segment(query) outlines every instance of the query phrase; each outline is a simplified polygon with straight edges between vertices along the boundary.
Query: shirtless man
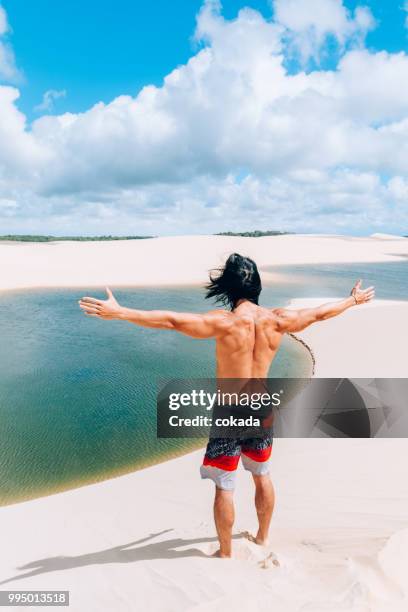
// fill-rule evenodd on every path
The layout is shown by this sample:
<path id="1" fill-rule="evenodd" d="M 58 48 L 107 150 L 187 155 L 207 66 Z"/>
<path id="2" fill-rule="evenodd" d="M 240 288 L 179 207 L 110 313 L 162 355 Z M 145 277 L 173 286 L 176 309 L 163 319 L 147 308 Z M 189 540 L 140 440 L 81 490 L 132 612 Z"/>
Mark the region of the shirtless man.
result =
<path id="1" fill-rule="evenodd" d="M 271 309 L 259 306 L 258 302 L 262 287 L 260 278 L 255 261 L 235 253 L 227 259 L 224 267 L 214 275 L 210 275 L 206 296 L 224 304 L 229 310 L 217 309 L 203 314 L 166 311 L 148 311 L 129 309 L 120 305 L 107 287 L 107 301 L 84 296 L 80 301 L 80 306 L 87 315 L 104 319 L 119 319 L 150 328 L 173 330 L 198 339 L 215 338 L 216 344 L 217 378 L 222 379 L 258 379 L 267 378 L 270 367 L 285 333 L 298 332 L 315 323 L 339 315 L 351 307 L 368 302 L 374 297 L 374 287 L 361 290 L 361 280 L 355 284 L 348 298 L 311 308 L 293 310 L 282 308 Z M 216 486 L 214 508 L 214 518 L 220 545 L 218 556 L 225 558 L 231 557 L 231 540 L 234 517 L 233 493 L 235 472 L 241 456 L 245 468 L 252 473 L 255 485 L 255 503 L 259 524 L 258 532 L 251 540 L 260 545 L 266 545 L 274 504 L 274 490 L 269 474 L 269 463 L 272 446 L 272 435 L 260 439 L 241 440 L 218 438 L 209 441 L 201 470 L 201 477 L 213 479 Z"/>

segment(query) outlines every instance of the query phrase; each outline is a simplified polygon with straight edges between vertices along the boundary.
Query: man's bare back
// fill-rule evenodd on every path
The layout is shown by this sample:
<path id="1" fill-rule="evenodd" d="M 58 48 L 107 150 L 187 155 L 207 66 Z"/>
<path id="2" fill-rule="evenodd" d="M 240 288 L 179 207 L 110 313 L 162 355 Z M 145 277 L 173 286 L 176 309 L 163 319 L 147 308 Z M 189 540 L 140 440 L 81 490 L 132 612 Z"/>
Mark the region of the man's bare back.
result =
<path id="1" fill-rule="evenodd" d="M 282 339 L 282 333 L 279 329 L 278 317 L 272 310 L 258 306 L 248 301 L 242 301 L 233 312 L 223 311 L 216 311 L 215 316 L 220 317 L 220 331 L 216 338 L 216 348 L 217 378 L 266 378 L 273 360 L 276 354 Z"/>

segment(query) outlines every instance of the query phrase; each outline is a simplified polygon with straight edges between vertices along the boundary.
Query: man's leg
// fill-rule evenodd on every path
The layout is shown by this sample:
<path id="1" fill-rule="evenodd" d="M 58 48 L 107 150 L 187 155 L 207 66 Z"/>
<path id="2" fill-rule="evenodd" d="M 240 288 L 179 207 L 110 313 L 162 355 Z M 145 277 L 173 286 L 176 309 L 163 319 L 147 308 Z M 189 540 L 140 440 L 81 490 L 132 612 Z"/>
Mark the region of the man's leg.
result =
<path id="1" fill-rule="evenodd" d="M 275 497 L 274 489 L 269 474 L 257 475 L 253 474 L 254 481 L 256 489 L 255 492 L 255 503 L 257 515 L 258 516 L 259 528 L 254 540 L 258 544 L 263 545 L 268 543 L 268 537 L 270 524 L 274 507 Z"/>
<path id="2" fill-rule="evenodd" d="M 259 526 L 256 537 L 247 532 L 246 535 L 251 541 L 261 545 L 267 544 L 270 524 L 274 506 L 275 496 L 273 486 L 269 474 L 269 465 L 272 451 L 273 435 L 271 431 L 266 435 L 259 437 L 246 439 L 242 446 L 242 462 L 245 469 L 251 472 L 253 477 L 256 489 L 255 494 L 255 504 L 258 518 Z"/>
<path id="3" fill-rule="evenodd" d="M 220 545 L 220 549 L 217 551 L 216 556 L 226 558 L 231 557 L 231 545 L 232 529 L 234 521 L 234 515 L 233 492 L 235 485 L 236 471 L 240 457 L 240 446 L 237 440 L 228 438 L 210 438 L 202 465 L 200 469 L 201 477 L 211 479 L 216 485 L 214 505 L 214 519 Z"/>
<path id="4" fill-rule="evenodd" d="M 214 505 L 214 518 L 220 546 L 220 550 L 216 553 L 218 557 L 227 558 L 231 557 L 231 547 L 232 529 L 235 516 L 233 500 L 233 491 L 222 489 L 216 486 Z"/>

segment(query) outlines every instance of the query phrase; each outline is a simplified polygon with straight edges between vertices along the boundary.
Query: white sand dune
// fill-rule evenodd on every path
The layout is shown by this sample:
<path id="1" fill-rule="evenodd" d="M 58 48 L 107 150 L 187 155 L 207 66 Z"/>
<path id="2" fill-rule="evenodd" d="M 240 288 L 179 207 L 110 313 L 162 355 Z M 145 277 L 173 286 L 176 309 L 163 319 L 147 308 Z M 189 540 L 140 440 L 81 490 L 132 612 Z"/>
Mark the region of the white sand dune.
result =
<path id="1" fill-rule="evenodd" d="M 408 377 L 407 345 L 408 339 L 408 302 L 387 300 L 376 300 L 372 303 L 357 306 L 343 313 L 341 317 L 324 321 L 305 330 L 297 335 L 311 347 L 315 358 L 315 377 L 390 378 Z M 294 308 L 312 307 L 334 299 L 323 296 L 319 298 L 292 300 L 289 307 Z"/>
<path id="2" fill-rule="evenodd" d="M 253 491 L 249 476 L 240 469 L 236 494 L 237 510 L 233 560 L 220 560 L 209 557 L 217 549 L 211 517 L 212 485 L 198 479 L 201 451 L 125 476 L 61 494 L 1 509 L 1 542 L 0 580 L 12 579 L 1 585 L 1 589 L 70 589 L 73 611 L 127 611 L 143 609 L 166 612 L 270 609 L 281 611 L 311 610 L 404 611 L 408 602 L 408 530 L 400 531 L 407 525 L 408 483 L 406 476 L 407 445 L 405 440 L 302 440 L 280 439 L 275 441 L 272 475 L 278 495 L 269 549 L 262 549 L 239 535 L 242 531 L 255 528 L 255 515 L 252 505 Z M 277 556 L 280 566 L 265 562 L 271 551 Z"/>
<path id="3" fill-rule="evenodd" d="M 374 238 L 386 240 L 406 240 L 406 237 L 392 234 L 382 233 L 374 233 L 369 237 Z"/>
<path id="4" fill-rule="evenodd" d="M 385 241 L 381 238 L 308 235 L 286 235 L 274 237 L 252 238 L 217 236 L 187 236 L 126 241 L 90 242 L 18 243 L 0 243 L 0 289 L 65 286 L 144 285 L 154 285 L 204 283 L 207 278 L 208 269 L 220 265 L 231 252 L 237 251 L 254 258 L 261 267 L 290 264 L 390 261 L 408 258 L 408 239 L 392 239 Z"/>
<path id="5" fill-rule="evenodd" d="M 408 610 L 408 480 L 406 476 L 408 439 L 276 439 L 271 472 L 278 495 L 269 549 L 261 549 L 241 535 L 243 531 L 256 529 L 252 483 L 244 470 L 239 472 L 236 496 L 237 514 L 234 543 L 234 560 L 211 559 L 217 545 L 211 517 L 212 485 L 198 478 L 202 450 L 122 477 L 48 497 L 0 509 L 0 589 L 70 589 L 73 612 L 99 612 L 147 610 L 151 612 L 252 612 L 257 609 L 291 612 L 304 611 L 402 612 Z M 36 286 L 202 282 L 208 268 L 219 263 L 224 255 L 237 249 L 255 257 L 260 264 L 357 261 L 389 261 L 408 256 L 408 241 L 312 236 L 285 236 L 258 240 L 215 237 L 194 237 L 123 243 L 68 243 L 49 245 L 0 246 L 0 260 L 9 257 L 8 271 L 2 266 L 1 288 L 5 289 Z M 311 346 L 316 358 L 317 376 L 407 376 L 406 353 L 408 304 L 403 302 L 379 302 L 355 308 L 341 317 L 314 326 L 300 335 Z M 314 301 L 293 301 L 294 306 L 308 305 Z"/>

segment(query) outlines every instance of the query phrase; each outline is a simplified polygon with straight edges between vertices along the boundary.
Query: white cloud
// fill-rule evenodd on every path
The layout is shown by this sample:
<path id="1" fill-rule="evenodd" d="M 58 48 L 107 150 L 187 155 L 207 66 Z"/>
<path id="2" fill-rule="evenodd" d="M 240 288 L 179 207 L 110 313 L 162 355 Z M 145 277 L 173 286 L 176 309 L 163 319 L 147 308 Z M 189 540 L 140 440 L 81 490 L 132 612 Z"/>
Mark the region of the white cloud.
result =
<path id="1" fill-rule="evenodd" d="M 6 11 L 4 9 L 0 4 L 0 36 L 4 35 L 8 30 L 9 29 Z"/>
<path id="2" fill-rule="evenodd" d="M 408 80 L 408 58 L 406 54 L 375 53 L 364 48 L 348 49 L 347 42 L 368 27 L 364 11 L 349 13 L 338 0 L 335 19 L 322 9 L 308 12 L 315 17 L 315 30 L 310 34 L 312 46 L 316 43 L 316 33 L 334 32 L 344 50 L 336 69 L 288 74 L 285 68 L 288 26 L 308 36 L 311 19 L 291 22 L 289 13 L 280 14 L 280 22 L 266 20 L 258 12 L 243 8 L 235 20 L 227 21 L 222 16 L 218 2 L 206 2 L 198 17 L 196 39 L 205 45 L 187 63 L 168 74 L 162 87 L 146 86 L 136 97 L 120 96 L 108 104 L 99 103 L 84 113 L 41 117 L 28 129 L 23 115 L 16 110 L 17 89 L 0 87 L 0 196 L 19 205 L 7 209 L 7 230 L 45 231 L 152 233 L 262 228 L 301 231 L 400 231 L 408 222 L 405 176 L 408 172 L 408 95 L 400 85 Z"/>
<path id="3" fill-rule="evenodd" d="M 408 179 L 400 176 L 396 176 L 389 180 L 387 186 L 390 194 L 394 200 L 407 204 L 408 200 Z"/>
<path id="4" fill-rule="evenodd" d="M 46 91 L 43 95 L 42 102 L 33 109 L 37 112 L 53 110 L 55 101 L 61 98 L 66 98 L 66 90 L 56 90 L 52 89 Z"/>
<path id="5" fill-rule="evenodd" d="M 199 177 L 183 183 L 145 185 L 136 189 L 132 188 L 102 193 L 90 191 L 82 194 L 79 205 L 75 196 L 50 196 L 45 199 L 25 193 L 19 208 L 10 208 L 3 226 L 8 231 L 44 231 L 44 216 L 47 220 L 47 231 L 54 233 L 143 233 L 147 234 L 200 233 L 228 230 L 271 229 L 286 229 L 296 231 L 362 233 L 381 231 L 399 233 L 405 230 L 407 221 L 406 204 L 406 180 L 402 177 L 394 177 L 384 183 L 376 173 L 340 169 L 286 177 L 262 178 L 250 175 L 240 182 L 232 173 L 223 178 Z"/>
<path id="6" fill-rule="evenodd" d="M 12 181 L 17 184 L 30 183 L 38 172 L 42 170 L 50 152 L 44 148 L 27 128 L 25 116 L 17 109 L 16 104 L 19 94 L 16 88 L 8 86 L 0 86 L 0 179 Z M 3 195 L 0 190 L 0 197 Z"/>
<path id="7" fill-rule="evenodd" d="M 21 79 L 20 71 L 17 69 L 15 61 L 14 53 L 12 48 L 5 38 L 10 29 L 5 9 L 0 4 L 0 80 L 4 80 L 8 82 L 15 82 Z"/>
<path id="8" fill-rule="evenodd" d="M 318 62 L 323 47 L 330 36 L 336 40 L 342 50 L 347 42 L 361 45 L 367 32 L 375 26 L 375 20 L 369 8 L 364 6 L 357 6 L 353 13 L 346 8 L 341 0 L 272 0 L 276 21 L 286 28 L 291 45 L 300 55 L 301 59 L 305 63 L 311 58 Z"/>

